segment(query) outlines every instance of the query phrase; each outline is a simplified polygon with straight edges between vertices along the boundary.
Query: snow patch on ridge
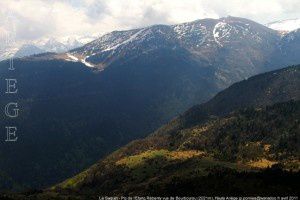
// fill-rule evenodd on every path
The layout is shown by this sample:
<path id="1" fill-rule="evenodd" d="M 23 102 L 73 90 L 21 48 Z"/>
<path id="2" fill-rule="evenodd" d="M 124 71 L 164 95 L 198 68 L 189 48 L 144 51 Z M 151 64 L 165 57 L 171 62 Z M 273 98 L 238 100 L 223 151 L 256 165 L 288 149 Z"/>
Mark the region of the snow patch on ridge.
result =
<path id="1" fill-rule="evenodd" d="M 66 59 L 65 60 L 73 62 L 80 62 L 84 64 L 86 66 L 91 68 L 95 67 L 94 65 L 86 61 L 86 59 L 90 56 L 85 57 L 84 59 L 80 59 L 69 53 L 65 54 L 69 57 Z"/>
<path id="2" fill-rule="evenodd" d="M 69 53 L 67 53 L 67 56 L 71 59 L 67 59 L 74 62 L 78 62 L 80 60 L 78 58 L 74 56 Z"/>
<path id="3" fill-rule="evenodd" d="M 216 24 L 213 30 L 213 33 L 214 41 L 221 46 L 223 46 L 220 41 L 220 39 L 221 39 L 229 35 L 232 28 L 230 25 L 224 22 L 220 22 Z"/>
<path id="4" fill-rule="evenodd" d="M 101 51 L 108 51 L 117 49 L 119 46 L 122 46 L 130 42 L 134 41 L 137 37 L 144 29 L 142 29 L 140 30 L 136 33 L 131 36 L 127 39 L 123 41 L 122 42 L 117 44 L 114 46 L 109 47 Z"/>
<path id="5" fill-rule="evenodd" d="M 85 58 L 81 60 L 82 63 L 88 67 L 92 68 L 95 67 L 95 66 L 85 60 L 89 57 L 85 57 Z"/>

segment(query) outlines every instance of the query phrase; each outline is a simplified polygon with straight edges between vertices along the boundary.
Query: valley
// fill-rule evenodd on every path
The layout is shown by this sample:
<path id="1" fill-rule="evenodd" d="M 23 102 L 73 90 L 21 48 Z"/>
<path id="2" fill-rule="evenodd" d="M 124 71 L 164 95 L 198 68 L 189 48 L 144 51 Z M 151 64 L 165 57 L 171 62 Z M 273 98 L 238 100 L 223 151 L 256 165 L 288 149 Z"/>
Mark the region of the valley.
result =
<path id="1" fill-rule="evenodd" d="M 9 199 L 35 199 L 39 200 L 48 199 L 96 199 L 100 196 L 181 196 L 188 196 L 203 195 L 207 196 L 222 195 L 252 195 L 267 196 L 271 195 L 284 196 L 290 195 L 297 196 L 300 164 L 299 159 L 299 102 L 300 94 L 298 89 L 292 89 L 299 84 L 299 65 L 286 68 L 255 76 L 245 81 L 239 82 L 219 93 L 209 101 L 192 108 L 143 139 L 133 141 L 99 161 L 86 170 L 73 177 L 53 186 L 43 190 L 4 196 Z M 239 96 L 239 90 L 246 91 L 253 91 L 247 99 L 247 105 L 242 102 L 238 105 L 234 102 L 222 100 L 219 106 L 218 99 L 237 98 L 245 98 L 246 96 Z M 261 85 L 261 90 L 254 90 L 250 89 L 257 84 Z M 285 93 L 286 100 L 282 102 L 278 97 Z M 262 97 L 266 97 L 271 101 L 256 101 Z M 218 108 L 216 112 L 213 108 Z"/>

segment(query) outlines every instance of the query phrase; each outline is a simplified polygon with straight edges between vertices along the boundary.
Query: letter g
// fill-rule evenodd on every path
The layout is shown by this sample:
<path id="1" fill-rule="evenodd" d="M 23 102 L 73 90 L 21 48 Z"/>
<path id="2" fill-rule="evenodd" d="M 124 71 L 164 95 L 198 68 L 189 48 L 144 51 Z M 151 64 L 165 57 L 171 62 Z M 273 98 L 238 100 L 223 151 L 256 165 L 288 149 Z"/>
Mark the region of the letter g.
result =
<path id="1" fill-rule="evenodd" d="M 19 110 L 18 108 L 18 104 L 16 103 L 10 102 L 12 103 L 8 103 L 5 107 L 5 115 L 8 117 L 13 118 L 18 117 Z M 15 108 L 10 108 L 13 107 Z"/>

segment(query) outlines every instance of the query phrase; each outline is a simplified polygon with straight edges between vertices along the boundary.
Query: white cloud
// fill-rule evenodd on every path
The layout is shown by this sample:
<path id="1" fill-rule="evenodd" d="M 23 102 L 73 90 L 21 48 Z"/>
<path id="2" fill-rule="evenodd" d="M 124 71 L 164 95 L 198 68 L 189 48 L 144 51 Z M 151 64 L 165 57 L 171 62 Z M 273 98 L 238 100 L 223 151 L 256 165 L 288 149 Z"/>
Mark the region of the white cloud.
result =
<path id="1" fill-rule="evenodd" d="M 154 24 L 168 24 L 179 23 L 204 18 L 215 18 L 230 15 L 248 18 L 263 23 L 290 18 L 300 17 L 299 13 L 300 5 L 299 0 L 231 0 L 133 0 L 25 0 L 0 0 L 0 33 L 13 28 L 7 19 L 8 13 L 11 12 L 14 17 L 14 23 L 18 40 L 32 40 L 50 36 L 57 37 L 62 37 L 68 35 L 80 35 L 99 34 L 115 30 L 127 29 L 146 26 Z"/>

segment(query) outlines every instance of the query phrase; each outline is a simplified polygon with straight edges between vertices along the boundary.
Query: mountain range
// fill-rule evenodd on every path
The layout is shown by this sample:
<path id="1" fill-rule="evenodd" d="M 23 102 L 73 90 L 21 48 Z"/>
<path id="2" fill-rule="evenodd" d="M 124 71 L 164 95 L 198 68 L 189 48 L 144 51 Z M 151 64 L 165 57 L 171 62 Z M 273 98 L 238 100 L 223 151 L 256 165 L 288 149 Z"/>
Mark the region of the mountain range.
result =
<path id="1" fill-rule="evenodd" d="M 291 50 L 296 53 L 298 49 L 293 49 L 299 47 L 299 30 L 292 31 L 282 36 L 280 32 L 269 29 L 262 25 L 246 19 L 231 17 L 216 19 L 207 19 L 176 25 L 169 26 L 165 25 L 157 25 L 140 29 L 125 31 L 118 31 L 107 34 L 92 42 L 82 47 L 70 51 L 68 55 L 75 61 L 81 61 L 89 66 L 95 67 L 99 69 L 103 69 L 107 66 L 122 62 L 123 63 L 129 62 L 137 57 L 147 55 L 158 49 L 164 49 L 172 51 L 182 51 L 187 53 L 190 57 L 201 65 L 214 70 L 216 80 L 218 85 L 223 89 L 234 82 L 258 73 L 281 66 L 298 63 L 299 56 L 297 55 L 287 58 L 285 57 L 292 54 L 285 51 Z M 295 45 L 292 49 L 290 45 Z"/>
<path id="2" fill-rule="evenodd" d="M 75 36 L 69 36 L 71 37 L 66 37 L 62 39 L 46 38 L 28 43 L 19 43 L 15 45 L 9 47 L 7 46 L 5 47 L 6 51 L 2 51 L 0 55 L 0 60 L 7 59 L 9 56 L 22 57 L 28 56 L 45 52 L 53 52 L 57 53 L 64 52 L 82 46 L 87 43 L 97 38 L 94 36 L 89 36 L 81 37 Z M 300 20 L 296 18 L 297 19 L 293 19 L 283 20 L 267 23 L 266 26 L 272 29 L 280 31 L 285 34 L 289 32 L 300 28 Z"/>
<path id="3" fill-rule="evenodd" d="M 116 31 L 107 34 L 81 47 L 73 49 L 65 53 L 44 53 L 15 60 L 15 76 L 18 80 L 19 94 L 13 97 L 1 95 L 0 104 L 2 108 L 11 100 L 17 101 L 21 109 L 19 117 L 12 121 L 0 115 L 0 128 L 11 122 L 18 126 L 20 140 L 14 144 L 1 143 L 0 148 L 0 188 L 4 190 L 24 190 L 24 188 L 40 188 L 52 185 L 76 174 L 120 147 L 135 139 L 144 137 L 194 105 L 206 102 L 216 94 L 236 82 L 264 72 L 300 63 L 299 50 L 300 34 L 299 29 L 283 35 L 279 32 L 247 19 L 232 17 L 217 19 L 206 19 L 175 25 L 158 25 L 126 31 Z M 290 68 L 296 70 L 296 77 L 287 72 L 287 78 L 281 77 L 279 89 L 285 88 L 286 96 L 281 93 L 276 96 L 276 90 L 270 90 L 270 99 L 261 95 L 261 105 L 251 102 L 252 93 L 259 90 L 263 95 L 268 90 L 259 84 L 251 87 L 251 94 L 239 97 L 234 90 L 232 97 L 224 100 L 236 103 L 222 105 L 223 100 L 214 99 L 222 102 L 215 105 L 209 104 L 203 108 L 194 108 L 210 115 L 228 114 L 228 111 L 238 109 L 237 105 L 264 106 L 268 101 L 275 102 L 276 98 L 279 102 L 289 100 L 295 91 L 298 96 L 298 68 Z M 7 70 L 8 60 L 0 62 L 0 71 L 1 81 L 12 74 Z M 194 114 L 194 109 L 185 116 L 192 116 L 185 124 L 193 125 L 193 118 L 197 124 L 202 115 Z M 213 110 L 224 105 L 228 109 Z M 1 91 L 5 91 L 5 84 L 0 84 Z M 247 92 L 247 89 L 240 89 L 240 93 Z M 265 83 L 271 82 L 273 76 L 270 75 L 270 80 Z M 275 88 L 276 82 L 271 86 Z"/>

